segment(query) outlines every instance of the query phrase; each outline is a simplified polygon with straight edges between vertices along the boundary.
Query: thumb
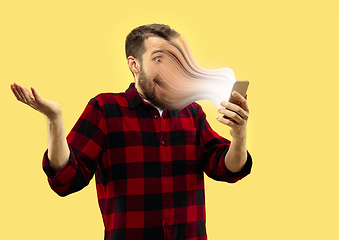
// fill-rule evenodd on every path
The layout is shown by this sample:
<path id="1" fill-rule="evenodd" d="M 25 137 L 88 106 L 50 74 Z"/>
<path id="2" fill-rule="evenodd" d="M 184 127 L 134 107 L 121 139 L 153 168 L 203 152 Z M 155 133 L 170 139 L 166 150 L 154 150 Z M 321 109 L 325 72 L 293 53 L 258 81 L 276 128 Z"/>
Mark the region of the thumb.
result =
<path id="1" fill-rule="evenodd" d="M 31 87 L 31 90 L 36 101 L 39 102 L 42 100 L 41 96 L 40 96 L 34 87 Z"/>

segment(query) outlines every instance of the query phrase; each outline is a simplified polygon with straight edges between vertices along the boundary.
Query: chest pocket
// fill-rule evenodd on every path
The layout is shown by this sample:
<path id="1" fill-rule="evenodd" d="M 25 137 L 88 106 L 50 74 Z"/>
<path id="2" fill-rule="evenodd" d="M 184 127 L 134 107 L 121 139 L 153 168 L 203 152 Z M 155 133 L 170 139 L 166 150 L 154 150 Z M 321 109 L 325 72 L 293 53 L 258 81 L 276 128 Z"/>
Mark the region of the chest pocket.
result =
<path id="1" fill-rule="evenodd" d="M 199 136 L 197 133 L 196 129 L 193 129 L 189 130 L 178 130 L 171 133 L 171 137 L 172 155 L 175 158 L 172 160 L 197 160 L 198 154 L 197 156 L 199 145 L 199 140 L 200 142 Z"/>
<path id="2" fill-rule="evenodd" d="M 193 174 L 197 173 L 201 171 L 201 159 L 199 143 L 200 141 L 199 135 L 195 129 L 188 130 L 179 130 L 174 132 L 171 137 L 172 156 L 173 162 L 172 161 L 173 169 L 173 173 L 181 173 L 177 175 L 186 174 Z"/>
<path id="3" fill-rule="evenodd" d="M 180 145 L 184 146 L 189 145 L 197 145 L 198 143 L 198 139 L 195 137 L 197 136 L 196 129 L 191 129 L 193 130 L 178 130 L 171 133 L 171 145 Z"/>

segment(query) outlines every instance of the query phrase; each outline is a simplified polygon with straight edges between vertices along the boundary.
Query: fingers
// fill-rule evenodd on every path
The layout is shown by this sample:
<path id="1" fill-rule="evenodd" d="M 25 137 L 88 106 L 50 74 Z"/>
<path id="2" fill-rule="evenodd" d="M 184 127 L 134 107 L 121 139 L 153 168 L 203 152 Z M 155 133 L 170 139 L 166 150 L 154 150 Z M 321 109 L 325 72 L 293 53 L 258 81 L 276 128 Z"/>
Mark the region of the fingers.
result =
<path id="1" fill-rule="evenodd" d="M 244 98 L 242 95 L 235 91 L 234 92 L 233 90 L 232 95 L 240 104 L 240 107 L 245 111 L 249 112 L 249 109 L 247 103 L 247 94 Z"/>
<path id="2" fill-rule="evenodd" d="M 239 105 L 229 102 L 222 102 L 221 105 L 222 107 L 218 109 L 219 114 L 220 113 L 224 115 L 222 117 L 218 115 L 217 120 L 220 122 L 231 127 L 232 128 L 246 124 L 247 121 L 249 116 L 249 111 L 246 98 L 242 96 L 238 93 L 234 91 L 232 95 L 239 103 Z"/>
<path id="3" fill-rule="evenodd" d="M 29 105 L 32 100 L 32 98 L 30 96 L 27 92 L 29 90 L 27 90 L 22 86 L 20 84 L 18 90 L 23 99 L 23 102 Z"/>
<path id="4" fill-rule="evenodd" d="M 241 103 L 241 106 L 228 102 L 223 102 L 221 103 L 222 109 L 221 107 L 218 111 L 226 116 L 231 118 L 237 121 L 238 123 L 237 119 L 239 119 L 238 116 L 244 120 L 246 121 L 248 118 L 249 114 L 249 110 L 248 108 L 246 99 L 242 97 L 242 98 L 246 101 Z M 245 107 L 240 107 L 243 106 Z"/>
<path id="5" fill-rule="evenodd" d="M 245 124 L 247 119 L 248 119 L 248 115 L 239 107 L 241 109 L 237 112 L 238 111 L 234 111 L 224 108 L 219 108 L 218 111 L 219 113 L 223 114 L 223 118 L 226 119 L 230 120 L 235 123 L 240 124 Z M 241 111 L 241 115 L 240 113 Z"/>
<path id="6" fill-rule="evenodd" d="M 27 93 L 25 94 L 26 96 L 29 95 L 27 96 L 31 99 L 34 99 L 34 97 L 31 91 L 24 87 L 22 87 L 24 92 Z"/>
<path id="7" fill-rule="evenodd" d="M 36 103 L 34 95 L 26 88 L 16 83 L 12 84 L 11 85 L 11 90 L 12 90 L 14 94 L 17 99 L 18 100 L 26 104 L 35 109 L 37 109 L 36 107 Z"/>
<path id="8" fill-rule="evenodd" d="M 17 90 L 16 87 L 16 83 L 12 84 L 11 85 L 11 89 L 13 93 L 14 94 L 18 101 L 22 101 L 22 98 L 20 94 Z"/>
<path id="9" fill-rule="evenodd" d="M 23 92 L 21 88 L 23 87 L 19 85 L 20 84 L 15 83 L 11 85 L 11 88 L 13 92 L 17 99 L 18 100 L 24 103 L 26 103 L 26 100 Z"/>
<path id="10" fill-rule="evenodd" d="M 226 118 L 221 116 L 217 116 L 217 120 L 222 123 L 232 128 L 236 128 L 236 127 L 240 125 L 236 123 L 230 118 Z"/>
<path id="11" fill-rule="evenodd" d="M 34 87 L 31 87 L 31 89 L 33 96 L 36 100 L 38 102 L 40 102 L 42 98 L 40 96 Z"/>

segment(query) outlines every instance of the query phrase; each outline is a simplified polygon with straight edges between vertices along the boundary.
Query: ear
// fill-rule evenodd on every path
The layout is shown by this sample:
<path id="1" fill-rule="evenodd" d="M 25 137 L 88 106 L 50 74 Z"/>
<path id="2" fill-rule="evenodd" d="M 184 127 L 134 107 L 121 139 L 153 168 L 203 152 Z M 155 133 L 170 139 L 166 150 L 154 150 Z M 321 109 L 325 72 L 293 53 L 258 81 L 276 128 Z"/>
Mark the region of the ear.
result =
<path id="1" fill-rule="evenodd" d="M 140 65 L 138 60 L 134 57 L 133 56 L 129 56 L 127 60 L 128 65 L 130 69 L 134 75 L 136 77 L 139 73 L 140 69 Z"/>

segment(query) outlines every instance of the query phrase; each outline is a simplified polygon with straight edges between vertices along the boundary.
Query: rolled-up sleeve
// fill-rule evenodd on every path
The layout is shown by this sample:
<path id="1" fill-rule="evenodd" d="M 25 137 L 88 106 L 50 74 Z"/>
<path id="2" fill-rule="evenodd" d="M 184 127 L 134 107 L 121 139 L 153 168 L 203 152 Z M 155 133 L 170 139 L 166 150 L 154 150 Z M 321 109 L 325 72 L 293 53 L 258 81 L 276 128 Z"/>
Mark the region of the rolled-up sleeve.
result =
<path id="1" fill-rule="evenodd" d="M 43 158 L 43 169 L 47 176 L 51 189 L 61 196 L 65 196 L 74 192 L 78 191 L 87 186 L 97 169 L 97 163 L 101 158 L 102 153 L 105 124 L 102 109 L 97 99 L 93 98 L 88 104 L 76 124 L 67 136 L 67 140 L 70 151 L 69 159 L 66 165 L 56 173 L 52 170 L 49 164 L 48 153 L 47 149 Z"/>
<path id="2" fill-rule="evenodd" d="M 205 113 L 200 108 L 199 115 L 200 140 L 202 152 L 202 158 L 204 166 L 204 172 L 211 178 L 218 181 L 225 181 L 230 183 L 234 183 L 243 178 L 251 172 L 252 164 L 252 160 L 251 155 L 247 152 L 247 160 L 242 170 L 238 172 L 234 173 L 229 170 L 226 166 L 225 161 L 225 157 L 231 143 L 230 141 L 222 137 L 214 131 L 212 129 L 206 119 Z"/>

